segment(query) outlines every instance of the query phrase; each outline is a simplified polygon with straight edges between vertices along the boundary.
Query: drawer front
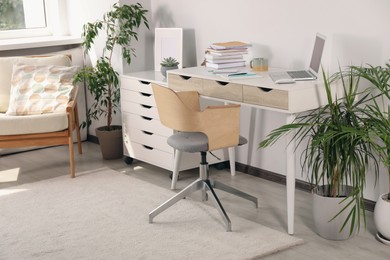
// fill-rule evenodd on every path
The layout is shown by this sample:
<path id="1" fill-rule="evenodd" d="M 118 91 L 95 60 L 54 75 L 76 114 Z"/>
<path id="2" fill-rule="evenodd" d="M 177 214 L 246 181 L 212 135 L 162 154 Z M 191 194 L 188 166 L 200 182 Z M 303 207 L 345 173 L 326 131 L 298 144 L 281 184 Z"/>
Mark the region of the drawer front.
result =
<path id="1" fill-rule="evenodd" d="M 153 118 L 159 120 L 159 117 L 158 112 L 156 107 L 148 105 L 131 102 L 127 101 L 123 101 L 123 99 L 122 98 L 121 107 L 121 111 L 124 112 L 131 113 L 139 115 Z"/>
<path id="2" fill-rule="evenodd" d="M 247 86 L 243 85 L 243 102 L 246 103 L 275 108 L 286 110 L 288 110 L 289 106 L 288 97 L 288 92 L 286 91 L 274 89 L 260 88 L 251 86 Z"/>
<path id="3" fill-rule="evenodd" d="M 142 81 L 126 77 L 122 77 L 120 78 L 121 82 L 121 89 L 133 90 L 133 91 L 151 94 L 154 92 L 152 92 L 151 83 L 147 81 Z"/>
<path id="4" fill-rule="evenodd" d="M 155 107 L 156 106 L 153 94 L 135 91 L 128 90 L 124 89 L 121 89 L 121 97 L 122 101 L 126 102 L 127 101 Z"/>
<path id="5" fill-rule="evenodd" d="M 196 91 L 200 93 L 202 92 L 202 79 L 190 77 L 186 77 L 174 74 L 168 74 L 168 87 L 176 91 Z"/>
<path id="6" fill-rule="evenodd" d="M 168 137 L 173 134 L 173 130 L 162 125 L 160 121 L 159 120 L 144 116 L 130 113 L 122 113 L 122 125 L 126 127 L 124 131 L 129 132 L 129 129 L 133 128 L 157 134 L 159 135 Z"/>
<path id="7" fill-rule="evenodd" d="M 167 137 L 163 136 L 150 132 L 144 130 L 140 130 L 135 128 L 130 128 L 129 132 L 130 138 L 131 141 L 134 142 L 151 147 L 157 148 L 157 149 L 171 153 L 173 152 L 173 149 L 167 143 Z"/>
<path id="8" fill-rule="evenodd" d="M 139 144 L 135 142 L 128 142 L 130 143 L 125 143 L 125 147 L 130 157 L 161 167 L 168 170 L 172 170 L 173 166 L 173 148 L 171 153 L 166 152 L 155 148 L 151 146 L 143 145 Z"/>
<path id="9" fill-rule="evenodd" d="M 242 86 L 241 84 L 231 83 L 222 81 L 208 80 L 203 80 L 203 88 L 202 92 L 200 92 L 201 95 L 218 98 L 230 100 L 235 101 L 242 102 L 243 99 Z"/>

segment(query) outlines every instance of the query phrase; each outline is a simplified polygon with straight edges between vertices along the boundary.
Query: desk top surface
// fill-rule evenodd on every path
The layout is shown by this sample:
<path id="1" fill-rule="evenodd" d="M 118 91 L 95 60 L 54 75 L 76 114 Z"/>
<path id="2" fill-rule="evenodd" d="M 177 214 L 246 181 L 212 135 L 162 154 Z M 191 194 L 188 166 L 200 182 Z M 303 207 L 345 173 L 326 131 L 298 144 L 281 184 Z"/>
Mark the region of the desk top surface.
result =
<path id="1" fill-rule="evenodd" d="M 123 74 L 121 75 L 125 77 L 129 77 L 142 81 L 148 81 L 154 83 L 163 85 L 167 85 L 167 79 L 162 75 L 160 71 L 155 71 L 149 70 L 151 71 L 143 71 L 128 73 Z"/>
<path id="2" fill-rule="evenodd" d="M 143 71 L 123 74 L 122 77 L 127 77 L 141 81 L 149 82 L 167 86 L 170 75 L 177 75 L 187 77 L 199 78 L 203 80 L 208 80 L 240 84 L 244 87 L 249 88 L 253 87 L 257 89 L 252 91 L 247 90 L 243 91 L 243 100 L 239 103 L 248 105 L 252 105 L 258 108 L 272 110 L 284 113 L 296 113 L 311 110 L 327 103 L 326 93 L 322 79 L 306 81 L 299 81 L 294 84 L 275 84 L 269 76 L 268 71 L 256 73 L 261 77 L 252 78 L 228 79 L 213 73 L 207 67 L 192 67 L 168 71 L 168 79 L 162 76 L 160 71 Z M 276 103 L 285 102 L 282 108 L 267 104 L 268 101 Z M 215 95 L 209 95 L 203 93 L 203 96 L 215 98 Z M 276 71 L 281 69 L 270 68 L 270 71 Z M 231 100 L 222 98 L 222 100 Z M 338 90 L 333 93 L 336 94 Z"/>
<path id="3" fill-rule="evenodd" d="M 278 89 L 286 91 L 291 91 L 300 90 L 308 88 L 312 88 L 314 86 L 323 84 L 322 80 L 318 79 L 316 80 L 302 81 L 298 81 L 292 84 L 275 84 L 269 76 L 268 73 L 270 71 L 279 71 L 282 69 L 272 68 L 268 71 L 262 72 L 255 72 L 260 77 L 252 78 L 226 79 L 220 75 L 213 73 L 209 68 L 203 67 L 191 67 L 187 68 L 168 71 L 168 74 L 175 74 L 185 76 L 194 77 L 198 77 L 206 79 L 225 82 L 229 82 L 241 84 L 249 86 L 259 87 L 273 89 Z"/>
<path id="4" fill-rule="evenodd" d="M 287 91 L 294 91 L 308 88 L 312 88 L 314 86 L 323 84 L 322 80 L 299 81 L 293 84 L 275 84 L 269 76 L 268 71 L 255 73 L 261 77 L 253 78 L 227 79 L 219 75 L 212 73 L 210 69 L 203 67 L 192 67 L 181 69 L 171 70 L 167 72 L 169 78 L 169 74 L 175 74 L 184 76 L 195 77 L 212 80 L 225 82 L 229 82 L 241 84 L 250 86 L 284 90 Z M 167 79 L 161 75 L 160 71 L 151 71 L 143 71 L 123 74 L 123 75 L 141 80 L 147 80 L 154 83 L 166 85 L 167 83 Z M 281 69 L 274 68 L 270 68 L 270 71 L 276 71 Z"/>

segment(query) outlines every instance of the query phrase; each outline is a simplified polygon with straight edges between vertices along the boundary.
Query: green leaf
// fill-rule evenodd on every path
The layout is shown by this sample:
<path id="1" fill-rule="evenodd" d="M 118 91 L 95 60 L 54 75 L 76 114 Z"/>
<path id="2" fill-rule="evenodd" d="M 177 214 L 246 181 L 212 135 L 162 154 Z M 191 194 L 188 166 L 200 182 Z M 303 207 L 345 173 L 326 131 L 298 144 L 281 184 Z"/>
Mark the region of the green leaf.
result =
<path id="1" fill-rule="evenodd" d="M 105 44 L 102 51 L 103 55 L 99 58 L 95 67 L 85 67 L 76 74 L 74 78 L 74 82 L 84 82 L 93 97 L 94 101 L 87 113 L 87 120 L 80 125 L 87 128 L 91 123 L 93 119 L 97 121 L 101 115 L 107 118 L 107 127 L 109 130 L 112 119 L 112 114 L 116 113 L 120 102 L 119 79 L 119 75 L 112 66 L 112 57 L 114 48 L 119 46 L 122 51 L 122 56 L 126 63 L 130 65 L 132 56 L 135 56 L 135 49 L 130 46 L 131 40 L 138 40 L 138 29 L 143 24 L 149 29 L 148 21 L 145 15 L 148 11 L 143 8 L 141 4 L 127 5 L 125 4 L 121 6 L 117 3 L 112 6 L 112 9 L 103 15 L 103 19 L 90 23 L 86 23 L 83 27 L 82 36 L 83 40 L 82 45 L 87 53 L 90 49 L 99 35 L 105 38 Z"/>

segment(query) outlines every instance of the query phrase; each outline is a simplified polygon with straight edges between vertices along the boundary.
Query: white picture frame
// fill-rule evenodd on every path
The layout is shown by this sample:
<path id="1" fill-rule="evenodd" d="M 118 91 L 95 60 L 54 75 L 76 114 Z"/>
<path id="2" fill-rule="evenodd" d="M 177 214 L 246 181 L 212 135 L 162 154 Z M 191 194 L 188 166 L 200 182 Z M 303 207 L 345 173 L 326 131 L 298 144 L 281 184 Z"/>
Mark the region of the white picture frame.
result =
<path id="1" fill-rule="evenodd" d="M 155 71 L 160 71 L 161 67 L 160 63 L 164 58 L 171 57 L 175 58 L 179 63 L 178 67 L 182 69 L 183 56 L 182 58 L 183 52 L 183 28 L 155 28 Z"/>

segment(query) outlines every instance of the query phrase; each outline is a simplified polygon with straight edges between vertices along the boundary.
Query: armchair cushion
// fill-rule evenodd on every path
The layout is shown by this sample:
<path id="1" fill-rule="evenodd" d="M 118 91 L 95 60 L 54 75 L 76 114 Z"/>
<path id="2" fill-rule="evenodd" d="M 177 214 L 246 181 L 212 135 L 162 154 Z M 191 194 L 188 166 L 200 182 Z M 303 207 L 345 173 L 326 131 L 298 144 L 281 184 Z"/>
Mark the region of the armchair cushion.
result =
<path id="1" fill-rule="evenodd" d="M 0 135 L 18 135 L 23 134 L 46 133 L 60 131 L 65 130 L 68 126 L 68 121 L 66 113 L 58 113 L 46 114 L 38 116 L 34 115 L 20 116 L 10 116 L 0 113 L 0 120 L 1 124 L 0 131 Z"/>
<path id="2" fill-rule="evenodd" d="M 47 65 L 35 65 L 16 64 L 13 66 L 13 70 L 9 106 L 6 115 L 33 115 L 49 113 L 61 113 L 65 112 L 67 104 L 70 100 L 73 87 L 72 83 L 74 74 L 78 68 L 74 67 Z"/>

